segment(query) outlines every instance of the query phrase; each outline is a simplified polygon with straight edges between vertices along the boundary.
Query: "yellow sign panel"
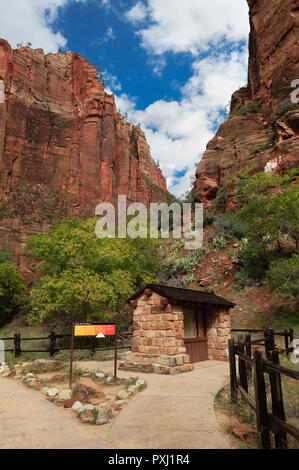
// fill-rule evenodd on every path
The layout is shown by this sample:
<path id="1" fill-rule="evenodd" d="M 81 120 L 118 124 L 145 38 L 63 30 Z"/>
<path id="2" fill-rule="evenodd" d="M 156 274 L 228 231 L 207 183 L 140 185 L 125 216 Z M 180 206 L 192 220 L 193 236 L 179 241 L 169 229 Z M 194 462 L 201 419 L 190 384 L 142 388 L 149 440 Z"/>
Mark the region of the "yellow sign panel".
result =
<path id="1" fill-rule="evenodd" d="M 87 324 L 75 324 L 74 331 L 74 336 L 96 336 L 99 334 L 101 334 L 105 336 L 108 335 L 115 335 L 115 325 L 113 324 L 91 324 L 85 323 Z"/>

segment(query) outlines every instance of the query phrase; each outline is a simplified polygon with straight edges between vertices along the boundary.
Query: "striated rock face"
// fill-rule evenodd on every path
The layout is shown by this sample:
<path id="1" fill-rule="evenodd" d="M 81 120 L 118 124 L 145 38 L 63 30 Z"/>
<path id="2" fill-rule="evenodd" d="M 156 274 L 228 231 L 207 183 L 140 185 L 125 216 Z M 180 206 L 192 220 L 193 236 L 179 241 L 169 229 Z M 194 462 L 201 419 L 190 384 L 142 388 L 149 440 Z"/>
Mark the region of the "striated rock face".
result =
<path id="1" fill-rule="evenodd" d="M 125 118 L 117 113 L 113 95 L 107 95 L 98 79 L 95 67 L 80 56 L 71 52 L 45 55 L 41 49 L 32 50 L 24 47 L 14 51 L 5 40 L 0 39 L 0 250 L 9 250 L 18 259 L 27 236 L 34 233 L 40 233 L 49 228 L 50 224 L 69 215 L 76 215 L 83 218 L 93 216 L 96 205 L 102 201 L 115 201 L 118 194 L 126 195 L 128 202 L 137 201 L 147 204 L 165 197 L 166 183 L 160 170 L 152 160 L 144 134 L 140 128 L 127 123 Z M 3 87 L 5 100 L 1 100 L 1 91 Z"/>
<path id="2" fill-rule="evenodd" d="M 224 184 L 228 177 L 239 169 L 251 165 L 258 170 L 273 171 L 281 171 L 299 164 L 299 104 L 292 103 L 291 94 L 295 91 L 294 80 L 299 79 L 299 49 L 298 45 L 299 29 L 299 0 L 247 0 L 250 8 L 250 24 L 248 85 L 233 94 L 231 102 L 230 118 L 220 126 L 216 135 L 209 143 L 197 170 L 193 193 L 196 201 L 202 201 L 207 207 L 215 197 L 220 186 Z"/>

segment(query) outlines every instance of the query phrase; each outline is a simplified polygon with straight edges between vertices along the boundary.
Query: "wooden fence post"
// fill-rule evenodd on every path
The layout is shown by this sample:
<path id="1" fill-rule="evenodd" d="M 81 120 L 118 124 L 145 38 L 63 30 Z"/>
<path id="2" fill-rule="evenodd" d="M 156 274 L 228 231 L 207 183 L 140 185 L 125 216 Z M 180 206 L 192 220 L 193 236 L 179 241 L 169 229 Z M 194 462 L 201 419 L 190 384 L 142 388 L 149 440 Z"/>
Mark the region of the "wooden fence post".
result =
<path id="1" fill-rule="evenodd" d="M 249 334 L 248 333 L 245 337 L 245 351 L 247 356 L 251 358 L 252 354 L 251 343 L 251 335 Z M 246 364 L 247 366 L 247 370 L 249 374 L 249 375 L 251 378 L 252 368 L 250 364 Z"/>
<path id="2" fill-rule="evenodd" d="M 21 354 L 21 334 L 17 334 L 17 356 L 20 356 Z"/>
<path id="3" fill-rule="evenodd" d="M 247 373 L 247 369 L 245 361 L 239 358 L 238 357 L 239 367 L 240 384 L 247 393 L 248 393 L 248 388 Z M 238 342 L 238 351 L 243 354 L 245 354 L 245 352 L 244 341 L 243 341 L 239 339 Z"/>
<path id="4" fill-rule="evenodd" d="M 287 329 L 284 329 L 285 346 L 286 352 L 287 357 L 289 354 L 288 347 L 289 349 L 289 343 L 288 339 L 289 337 L 289 333 Z"/>
<path id="5" fill-rule="evenodd" d="M 285 421 L 285 413 L 284 409 L 282 389 L 281 380 L 281 375 L 276 372 L 270 372 L 269 376 L 271 387 L 272 409 L 273 415 L 284 421 Z M 275 448 L 283 449 L 287 449 L 287 437 L 286 433 L 282 431 L 274 432 L 275 442 Z M 270 354 L 270 360 L 275 363 L 279 365 L 279 355 L 277 351 L 271 351 Z"/>
<path id="6" fill-rule="evenodd" d="M 232 401 L 236 401 L 237 395 L 237 380 L 236 369 L 235 348 L 234 341 L 235 340 L 232 339 L 228 340 L 229 359 L 230 367 L 230 377 L 231 395 L 231 399 Z"/>
<path id="7" fill-rule="evenodd" d="M 269 359 L 269 349 L 270 351 L 269 342 L 269 328 L 265 328 L 267 329 L 264 329 L 265 348 L 265 353 L 267 358 Z"/>
<path id="8" fill-rule="evenodd" d="M 50 336 L 50 356 L 53 356 L 55 354 L 56 342 L 56 336 L 55 332 L 51 331 Z"/>
<path id="9" fill-rule="evenodd" d="M 13 336 L 14 346 L 14 356 L 17 357 L 18 355 L 18 340 L 17 336 L 18 336 L 15 332 Z"/>
<path id="10" fill-rule="evenodd" d="M 254 378 L 255 390 L 256 410 L 257 424 L 260 434 L 261 438 L 261 442 L 262 448 L 267 449 L 271 448 L 270 434 L 268 426 L 268 417 L 267 404 L 265 382 L 264 378 L 262 353 L 258 350 L 254 350 Z"/>

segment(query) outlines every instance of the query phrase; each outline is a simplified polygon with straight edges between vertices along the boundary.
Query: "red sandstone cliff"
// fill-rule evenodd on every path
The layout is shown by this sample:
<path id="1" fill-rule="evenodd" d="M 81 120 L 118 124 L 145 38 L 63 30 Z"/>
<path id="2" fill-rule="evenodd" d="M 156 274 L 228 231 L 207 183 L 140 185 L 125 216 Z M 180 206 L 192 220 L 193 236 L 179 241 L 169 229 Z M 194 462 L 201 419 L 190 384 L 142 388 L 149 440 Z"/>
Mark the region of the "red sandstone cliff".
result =
<path id="1" fill-rule="evenodd" d="M 299 104 L 294 106 L 289 97 L 294 90 L 291 86 L 293 79 L 299 79 L 299 47 L 298 43 L 299 33 L 299 0 L 247 0 L 250 8 L 250 24 L 248 85 L 233 94 L 231 102 L 230 118 L 220 126 L 216 135 L 209 143 L 197 170 L 193 193 L 196 200 L 210 206 L 210 201 L 214 199 L 220 186 L 224 185 L 228 176 L 243 167 L 254 165 L 258 170 L 277 171 L 299 165 Z"/>
<path id="2" fill-rule="evenodd" d="M 50 224 L 69 215 L 84 217 L 93 216 L 96 205 L 101 201 L 114 201 L 119 193 L 127 196 L 128 201 L 139 201 L 147 204 L 165 197 L 166 183 L 160 170 L 152 160 L 144 134 L 140 128 L 127 123 L 125 118 L 117 113 L 113 95 L 107 95 L 98 79 L 95 67 L 79 55 L 71 52 L 45 55 L 41 49 L 32 50 L 25 47 L 15 50 L 4 40 L 0 38 L 0 79 L 4 82 L 5 102 L 0 104 L 0 250 L 8 250 L 18 257 L 28 234 L 39 233 L 49 228 Z"/>

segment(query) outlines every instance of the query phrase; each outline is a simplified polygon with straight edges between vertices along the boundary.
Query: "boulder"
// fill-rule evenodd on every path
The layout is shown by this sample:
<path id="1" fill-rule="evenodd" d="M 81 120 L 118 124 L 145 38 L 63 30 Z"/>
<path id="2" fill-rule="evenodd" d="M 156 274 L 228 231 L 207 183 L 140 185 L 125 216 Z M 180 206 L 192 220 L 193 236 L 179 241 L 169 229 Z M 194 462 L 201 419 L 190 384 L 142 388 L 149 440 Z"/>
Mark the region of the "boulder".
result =
<path id="1" fill-rule="evenodd" d="M 65 402 L 67 400 L 71 399 L 72 395 L 72 390 L 68 389 L 66 389 L 59 393 L 57 400 L 62 401 L 60 402 Z"/>
<path id="2" fill-rule="evenodd" d="M 100 378 L 104 378 L 105 376 L 105 374 L 103 373 L 95 373 L 96 377 Z"/>
<path id="3" fill-rule="evenodd" d="M 40 390 L 43 389 L 43 386 L 40 381 L 36 378 L 35 378 L 31 380 L 27 383 L 28 387 L 33 388 Z"/>
<path id="4" fill-rule="evenodd" d="M 55 397 L 59 394 L 59 390 L 56 388 L 49 388 L 47 392 L 47 396 L 51 398 Z"/>
<path id="5" fill-rule="evenodd" d="M 72 408 L 73 406 L 76 402 L 80 402 L 80 399 L 78 397 L 75 397 L 65 400 L 63 404 L 65 408 Z"/>
<path id="6" fill-rule="evenodd" d="M 95 405 L 102 403 L 105 399 L 105 394 L 97 383 L 90 378 L 81 377 L 77 383 L 75 389 L 76 395 L 83 401 Z"/>
<path id="7" fill-rule="evenodd" d="M 135 382 L 137 383 L 135 384 L 138 388 L 139 389 L 145 386 L 145 381 L 141 379 L 139 379 Z"/>
<path id="8" fill-rule="evenodd" d="M 98 414 L 96 422 L 96 424 L 101 425 L 105 424 L 106 423 L 113 417 L 113 413 L 111 407 L 106 404 L 100 404 L 98 408 Z"/>
<path id="9" fill-rule="evenodd" d="M 84 411 L 84 406 L 82 402 L 78 401 L 76 401 L 72 406 L 73 411 L 77 412 L 78 413 Z"/>
<path id="10" fill-rule="evenodd" d="M 130 385 L 127 390 L 128 393 L 130 394 L 134 394 L 138 391 L 138 387 L 135 385 Z"/>
<path id="11" fill-rule="evenodd" d="M 50 380 L 51 383 L 64 383 L 67 379 L 67 378 L 66 374 L 57 374 L 53 376 L 52 377 Z"/>
<path id="12" fill-rule="evenodd" d="M 126 400 L 129 396 L 128 392 L 124 390 L 120 390 L 117 394 L 117 399 L 122 400 Z"/>
<path id="13" fill-rule="evenodd" d="M 83 423 L 94 423 L 95 421 L 95 416 L 93 412 L 88 410 L 86 410 L 81 413 L 80 418 Z"/>

